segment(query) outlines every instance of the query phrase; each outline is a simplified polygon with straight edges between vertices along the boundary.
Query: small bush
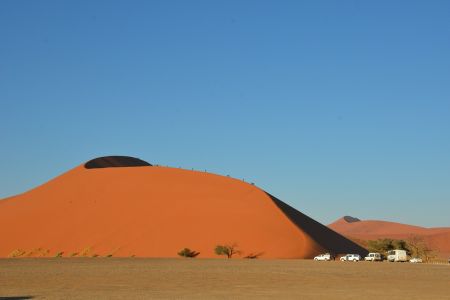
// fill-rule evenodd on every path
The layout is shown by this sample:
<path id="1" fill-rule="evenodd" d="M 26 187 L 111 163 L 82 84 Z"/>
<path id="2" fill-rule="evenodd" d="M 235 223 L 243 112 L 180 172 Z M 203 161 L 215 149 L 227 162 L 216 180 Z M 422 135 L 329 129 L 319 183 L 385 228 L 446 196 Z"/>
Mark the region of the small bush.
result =
<path id="1" fill-rule="evenodd" d="M 247 259 L 256 259 L 260 257 L 262 254 L 263 256 L 263 252 L 260 252 L 256 253 L 251 253 L 245 256 L 244 258 Z"/>
<path id="2" fill-rule="evenodd" d="M 61 251 L 61 252 L 56 253 L 54 257 L 56 258 L 60 258 L 63 257 L 64 252 Z"/>
<path id="3" fill-rule="evenodd" d="M 223 245 L 217 245 L 215 249 L 215 253 L 218 255 L 226 255 L 228 259 L 232 258 L 233 256 L 234 255 L 242 253 L 237 249 L 237 244 L 233 243 L 235 244 Z"/>
<path id="4" fill-rule="evenodd" d="M 190 258 L 194 258 L 200 254 L 201 253 L 188 249 L 190 248 L 185 248 L 178 252 L 178 256 Z"/>

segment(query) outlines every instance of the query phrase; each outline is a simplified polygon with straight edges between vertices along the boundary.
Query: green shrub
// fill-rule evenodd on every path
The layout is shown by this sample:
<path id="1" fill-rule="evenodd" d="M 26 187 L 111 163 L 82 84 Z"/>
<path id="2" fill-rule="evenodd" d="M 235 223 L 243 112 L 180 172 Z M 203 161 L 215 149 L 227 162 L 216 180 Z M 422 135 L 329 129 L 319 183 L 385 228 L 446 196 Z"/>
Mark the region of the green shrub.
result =
<path id="1" fill-rule="evenodd" d="M 240 254 L 240 252 L 237 248 L 237 244 L 233 243 L 235 244 L 221 245 L 217 245 L 215 249 L 215 253 L 218 255 L 226 255 L 228 259 L 232 258 L 234 256 L 232 255 Z"/>
<path id="2" fill-rule="evenodd" d="M 409 246 L 407 242 L 403 240 L 397 240 L 393 239 L 386 238 L 382 239 L 374 240 L 369 240 L 368 243 L 368 248 L 369 252 L 378 252 L 386 254 L 388 251 L 396 249 L 405 250 L 406 250 L 407 254 L 410 255 L 410 250 Z"/>

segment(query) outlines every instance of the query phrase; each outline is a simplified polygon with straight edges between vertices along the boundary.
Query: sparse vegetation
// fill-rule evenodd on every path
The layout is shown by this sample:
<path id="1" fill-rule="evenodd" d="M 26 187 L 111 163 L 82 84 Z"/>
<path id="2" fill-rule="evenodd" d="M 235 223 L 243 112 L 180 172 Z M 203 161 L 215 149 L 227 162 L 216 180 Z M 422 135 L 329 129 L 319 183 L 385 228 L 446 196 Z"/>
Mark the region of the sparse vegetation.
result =
<path id="1" fill-rule="evenodd" d="M 24 256 L 31 257 L 43 257 L 47 256 L 50 252 L 50 251 L 51 250 L 42 248 L 38 247 L 40 248 L 35 248 L 27 252 Z"/>
<path id="2" fill-rule="evenodd" d="M 378 252 L 384 254 L 391 250 L 397 249 L 406 251 L 409 256 L 410 254 L 410 250 L 406 241 L 402 240 L 398 240 L 385 238 L 386 239 L 370 240 L 368 242 L 368 248 L 369 252 Z"/>
<path id="3" fill-rule="evenodd" d="M 29 251 L 28 251 L 20 249 L 17 249 L 11 252 L 11 253 L 7 256 L 12 258 L 15 257 L 44 257 L 49 255 L 50 251 L 49 249 L 39 248 L 35 248 Z"/>
<path id="4" fill-rule="evenodd" d="M 237 244 L 235 243 L 227 245 L 217 245 L 215 249 L 215 253 L 218 255 L 226 255 L 228 259 L 232 258 L 235 255 L 237 255 L 241 253 L 238 249 Z"/>
<path id="5" fill-rule="evenodd" d="M 21 257 L 22 256 L 26 254 L 26 251 L 25 251 L 21 249 L 16 249 L 12 251 L 8 256 L 8 257 L 13 258 Z"/>
<path id="6" fill-rule="evenodd" d="M 60 258 L 63 257 L 64 252 L 61 251 L 61 252 L 56 253 L 54 257 L 56 258 Z"/>
<path id="7" fill-rule="evenodd" d="M 42 251 L 38 254 L 41 256 L 46 256 L 50 255 L 50 249 L 42 249 Z"/>
<path id="8" fill-rule="evenodd" d="M 190 248 L 185 248 L 178 252 L 178 254 L 179 256 L 189 258 L 194 258 L 199 255 L 199 252 L 194 251 L 189 249 Z"/>
<path id="9" fill-rule="evenodd" d="M 38 252 L 40 248 L 37 248 L 26 252 L 23 256 L 29 257 L 36 256 L 34 255 Z"/>
<path id="10" fill-rule="evenodd" d="M 79 253 L 77 252 L 73 252 L 68 256 L 70 257 L 74 257 L 78 256 Z"/>
<path id="11" fill-rule="evenodd" d="M 84 257 L 89 256 L 89 255 L 91 251 L 92 250 L 90 246 L 86 247 L 79 253 L 79 257 L 80 256 Z"/>
<path id="12" fill-rule="evenodd" d="M 428 262 L 433 259 L 437 256 L 435 252 L 428 246 L 422 237 L 415 235 L 411 235 L 408 239 L 408 247 L 410 250 L 412 256 L 421 258 L 426 262 Z"/>
<path id="13" fill-rule="evenodd" d="M 385 254 L 390 250 L 398 249 L 406 251 L 409 256 L 422 258 L 426 263 L 433 259 L 437 256 L 434 250 L 429 247 L 422 237 L 415 235 L 411 235 L 406 241 L 404 240 L 387 239 L 370 240 L 367 242 L 368 250 L 371 252 L 379 252 Z"/>

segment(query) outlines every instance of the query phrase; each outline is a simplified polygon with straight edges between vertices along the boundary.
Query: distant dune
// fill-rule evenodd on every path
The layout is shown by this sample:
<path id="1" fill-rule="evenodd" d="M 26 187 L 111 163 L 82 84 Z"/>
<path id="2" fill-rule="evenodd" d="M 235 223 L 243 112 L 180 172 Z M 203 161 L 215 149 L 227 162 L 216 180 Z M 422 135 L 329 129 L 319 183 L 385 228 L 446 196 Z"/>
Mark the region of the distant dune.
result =
<path id="1" fill-rule="evenodd" d="M 382 238 L 402 239 L 406 240 L 412 236 L 417 236 L 422 237 L 429 247 L 437 251 L 440 256 L 445 257 L 450 256 L 450 227 L 427 228 L 393 222 L 372 220 L 361 220 L 347 216 L 345 216 L 332 223 L 328 227 L 341 234 L 350 238 L 364 240 L 372 240 Z"/>
<path id="2" fill-rule="evenodd" d="M 15 256 L 106 256 L 175 257 L 184 246 L 199 252 L 199 257 L 217 257 L 214 253 L 215 245 L 237 243 L 242 258 L 248 255 L 258 255 L 262 258 L 310 258 L 322 252 L 345 253 L 350 252 L 364 255 L 368 251 L 319 223 L 255 186 L 233 178 L 197 171 L 155 166 L 136 158 L 117 156 L 94 159 L 28 192 L 0 201 L 0 257 Z"/>

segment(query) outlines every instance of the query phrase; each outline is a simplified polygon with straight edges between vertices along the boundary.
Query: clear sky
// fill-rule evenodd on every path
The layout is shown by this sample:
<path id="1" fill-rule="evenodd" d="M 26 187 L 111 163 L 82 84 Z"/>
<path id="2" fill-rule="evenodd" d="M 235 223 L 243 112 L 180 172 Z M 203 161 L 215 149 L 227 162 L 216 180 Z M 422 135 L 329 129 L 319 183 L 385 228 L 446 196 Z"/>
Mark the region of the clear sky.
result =
<path id="1" fill-rule="evenodd" d="M 135 156 L 154 164 L 197 169 L 247 179 L 326 225 L 345 214 L 365 219 L 383 219 L 424 226 L 450 226 L 450 20 L 450 1 L 38 1 L 2 0 L 0 4 L 0 198 L 26 191 L 94 157 L 108 155 Z"/>

